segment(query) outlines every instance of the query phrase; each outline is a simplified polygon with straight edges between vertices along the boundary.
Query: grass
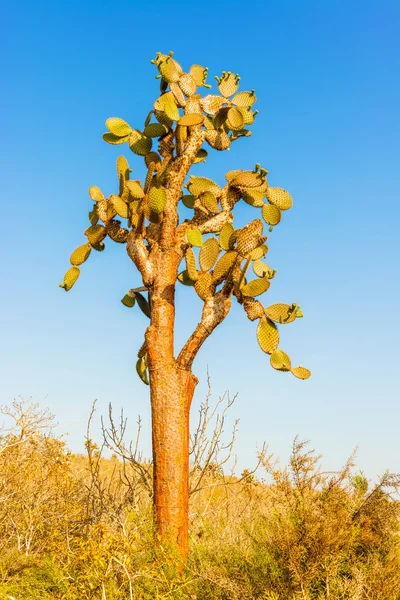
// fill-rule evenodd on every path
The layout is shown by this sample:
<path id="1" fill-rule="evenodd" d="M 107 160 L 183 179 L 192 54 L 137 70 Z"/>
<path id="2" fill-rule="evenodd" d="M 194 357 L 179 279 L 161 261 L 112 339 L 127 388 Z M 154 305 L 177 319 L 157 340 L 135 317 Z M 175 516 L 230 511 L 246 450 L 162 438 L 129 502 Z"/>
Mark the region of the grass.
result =
<path id="1" fill-rule="evenodd" d="M 190 560 L 184 573 L 179 576 L 166 555 L 154 553 L 151 502 L 148 485 L 137 464 L 138 456 L 103 458 L 102 450 L 87 438 L 87 456 L 70 454 L 63 440 L 51 434 L 51 416 L 35 405 L 15 404 L 6 411 L 19 422 L 0 436 L 0 600 L 130 600 L 171 599 L 226 600 L 230 599 L 297 600 L 400 600 L 400 505 L 395 495 L 399 482 L 399 477 L 385 473 L 376 485 L 370 486 L 364 475 L 355 471 L 352 457 L 338 473 L 323 474 L 320 460 L 304 441 L 294 440 L 289 466 L 281 468 L 264 449 L 260 454 L 260 467 L 256 474 L 248 472 L 241 478 L 225 478 L 217 463 L 197 464 L 192 471 L 192 493 L 190 507 Z M 151 465 L 142 462 L 141 467 L 151 480 Z"/>

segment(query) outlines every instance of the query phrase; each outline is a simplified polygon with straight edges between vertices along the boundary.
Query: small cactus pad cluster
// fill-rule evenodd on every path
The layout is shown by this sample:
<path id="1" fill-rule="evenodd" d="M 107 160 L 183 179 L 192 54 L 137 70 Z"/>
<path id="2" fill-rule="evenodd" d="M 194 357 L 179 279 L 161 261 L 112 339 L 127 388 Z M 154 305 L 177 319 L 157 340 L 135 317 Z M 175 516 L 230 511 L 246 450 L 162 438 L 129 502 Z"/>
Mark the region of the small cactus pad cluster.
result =
<path id="1" fill-rule="evenodd" d="M 189 176 L 179 197 L 172 203 L 173 191 L 170 186 L 169 173 L 182 160 L 191 140 L 201 132 L 201 141 L 217 151 L 228 150 L 238 139 L 252 135 L 249 126 L 253 125 L 257 112 L 252 109 L 257 99 L 254 91 L 239 91 L 240 76 L 225 71 L 217 80 L 217 93 L 208 91 L 202 95 L 199 90 L 212 88 L 207 82 L 207 68 L 195 64 L 186 72 L 171 54 L 158 53 L 152 62 L 157 68 L 160 81 L 160 93 L 141 127 L 134 128 L 122 118 L 112 117 L 106 120 L 107 131 L 103 136 L 104 141 L 113 145 L 126 144 L 133 154 L 143 159 L 147 171 L 143 181 L 131 177 L 132 171 L 125 156 L 118 156 L 116 167 L 118 182 L 117 192 L 106 197 L 98 186 L 91 186 L 88 193 L 94 205 L 88 215 L 90 224 L 84 233 L 87 241 L 74 250 L 70 258 L 71 267 L 66 273 L 61 287 L 69 291 L 78 279 L 81 265 L 88 259 L 92 250 L 103 251 L 107 237 L 118 244 L 125 244 L 130 236 L 143 240 L 150 258 L 157 241 L 166 211 L 173 210 L 177 216 L 180 207 L 189 212 L 189 216 L 178 228 L 186 227 L 179 248 L 184 268 L 176 275 L 182 285 L 191 286 L 203 301 L 207 301 L 221 290 L 236 297 L 251 321 L 258 320 L 257 337 L 261 349 L 270 355 L 271 367 L 281 371 L 290 371 L 298 378 L 307 379 L 311 373 L 303 367 L 292 368 L 288 355 L 278 348 L 279 338 L 278 325 L 289 323 L 303 316 L 297 304 L 277 304 L 264 308 L 258 298 L 268 290 L 276 272 L 264 261 L 268 248 L 263 230 L 265 223 L 270 231 L 281 222 L 283 212 L 291 208 L 293 199 L 285 189 L 268 186 L 267 171 L 257 164 L 253 170 L 232 170 L 226 173 L 226 182 L 221 186 L 205 176 Z M 233 225 L 235 205 L 240 201 L 260 211 L 260 218 L 255 218 L 243 228 L 235 229 Z M 151 289 L 147 300 L 138 288 L 128 292 L 122 299 L 124 306 L 131 308 L 136 304 L 147 317 L 151 319 Z M 137 371 L 143 382 L 148 383 L 147 352 L 144 344 L 138 354 Z M 189 165 L 206 162 L 208 154 L 207 149 L 196 147 Z M 203 226 L 211 220 L 219 224 L 209 228 Z M 254 279 L 247 279 L 250 265 L 254 274 Z"/>

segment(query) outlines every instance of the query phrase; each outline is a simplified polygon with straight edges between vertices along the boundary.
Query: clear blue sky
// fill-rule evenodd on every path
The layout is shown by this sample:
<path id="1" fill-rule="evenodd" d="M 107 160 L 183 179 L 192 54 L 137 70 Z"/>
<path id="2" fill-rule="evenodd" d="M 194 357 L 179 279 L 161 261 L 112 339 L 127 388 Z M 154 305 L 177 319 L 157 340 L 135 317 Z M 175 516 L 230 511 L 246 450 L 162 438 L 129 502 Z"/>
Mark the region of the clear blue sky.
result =
<path id="1" fill-rule="evenodd" d="M 75 288 L 68 294 L 58 288 L 73 249 L 85 241 L 90 185 L 99 185 L 107 195 L 116 191 L 115 159 L 122 150 L 137 175 L 142 176 L 142 161 L 125 146 L 116 149 L 102 142 L 105 119 L 117 115 L 139 128 L 158 93 L 155 67 L 149 63 L 157 51 L 172 51 L 187 70 L 193 62 L 209 66 L 210 82 L 225 69 L 242 76 L 242 89 L 256 88 L 258 115 L 251 138 L 239 140 L 228 153 L 212 152 L 197 171 L 222 183 L 227 169 L 252 168 L 257 161 L 269 170 L 269 184 L 289 189 L 295 204 L 270 236 L 268 263 L 279 271 L 264 302 L 298 302 L 306 317 L 281 329 L 282 347 L 296 363 L 309 367 L 314 375 L 306 383 L 270 369 L 268 357 L 258 349 L 254 326 L 237 307 L 204 347 L 193 368 L 200 379 L 193 410 L 194 417 L 205 394 L 207 365 L 216 397 L 227 389 L 239 395 L 230 416 L 241 419 L 237 445 L 240 469 L 254 464 L 256 446 L 265 440 L 284 463 L 295 435 L 311 440 L 329 470 L 340 466 L 359 443 L 358 465 L 372 478 L 382 470 L 400 471 L 399 314 L 399 245 L 400 55 L 398 33 L 400 6 L 397 0 L 220 2 L 92 1 L 21 2 L 3 7 L 2 175 L 0 402 L 4 404 L 21 394 L 47 404 L 70 433 L 69 444 L 74 451 L 82 450 L 85 424 L 92 400 L 97 398 L 100 414 L 111 401 L 117 411 L 123 405 L 133 426 L 138 413 L 144 421 L 143 446 L 148 454 L 150 436 L 148 389 L 136 378 L 135 359 L 147 321 L 143 315 L 120 305 L 120 298 L 139 280 L 122 246 L 108 244 L 105 253 L 91 255 Z M 200 302 L 185 293 L 178 297 L 178 342 L 182 343 L 199 316 Z M 250 206 L 241 215 L 252 219 Z"/>

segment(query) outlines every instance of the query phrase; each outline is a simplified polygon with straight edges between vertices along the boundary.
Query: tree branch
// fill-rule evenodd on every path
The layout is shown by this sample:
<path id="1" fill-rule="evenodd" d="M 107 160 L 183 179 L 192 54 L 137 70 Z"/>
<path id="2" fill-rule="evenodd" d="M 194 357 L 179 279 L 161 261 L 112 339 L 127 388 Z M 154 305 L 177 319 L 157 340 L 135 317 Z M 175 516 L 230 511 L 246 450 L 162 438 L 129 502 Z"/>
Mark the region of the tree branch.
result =
<path id="1" fill-rule="evenodd" d="M 177 363 L 180 368 L 190 369 L 197 354 L 201 346 L 218 325 L 223 321 L 229 312 L 231 305 L 231 297 L 222 290 L 215 295 L 209 298 L 204 302 L 202 316 L 201 320 L 193 333 L 187 341 L 180 352 L 177 359 Z"/>
<path id="2" fill-rule="evenodd" d="M 154 278 L 153 265 L 149 258 L 149 254 L 145 244 L 142 238 L 136 236 L 134 231 L 131 231 L 128 236 L 126 247 L 129 256 L 139 271 L 141 273 L 144 285 L 148 288 L 153 282 Z"/>

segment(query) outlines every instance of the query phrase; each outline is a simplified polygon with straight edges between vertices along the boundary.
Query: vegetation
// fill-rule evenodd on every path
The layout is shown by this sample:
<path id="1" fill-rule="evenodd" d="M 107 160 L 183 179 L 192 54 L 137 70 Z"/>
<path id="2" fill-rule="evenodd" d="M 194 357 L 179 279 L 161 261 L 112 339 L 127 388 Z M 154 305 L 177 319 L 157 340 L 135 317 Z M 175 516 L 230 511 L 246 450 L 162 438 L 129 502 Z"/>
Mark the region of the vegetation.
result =
<path id="1" fill-rule="evenodd" d="M 281 222 L 282 212 L 292 208 L 292 198 L 285 189 L 268 186 L 266 169 L 257 164 L 253 170 L 234 169 L 226 173 L 223 187 L 205 176 L 188 176 L 192 166 L 204 162 L 207 156 L 204 144 L 218 151 L 227 150 L 240 139 L 248 137 L 256 115 L 253 109 L 256 99 L 254 91 L 238 91 L 240 77 L 228 71 L 217 77 L 218 93 L 199 94 L 200 88 L 209 88 L 206 68 L 193 64 L 187 73 L 172 56 L 158 53 L 154 61 L 160 81 L 160 92 L 141 128 L 133 128 L 124 119 L 113 117 L 105 121 L 109 131 L 102 137 L 108 144 L 119 145 L 126 144 L 134 154 L 144 160 L 146 173 L 142 183 L 131 170 L 124 155 L 117 158 L 118 191 L 106 198 L 98 186 L 90 186 L 89 194 L 95 205 L 89 214 L 90 226 L 85 232 L 88 241 L 74 250 L 70 258 L 71 265 L 61 285 L 68 292 L 80 276 L 80 267 L 93 251 L 103 251 L 106 239 L 123 244 L 138 273 L 140 285 L 131 289 L 121 301 L 131 309 L 136 303 L 150 321 L 139 350 L 136 369 L 143 382 L 150 385 L 152 420 L 154 509 L 157 534 L 185 559 L 188 551 L 189 443 L 189 414 L 197 379 L 192 371 L 193 362 L 202 345 L 229 314 L 233 297 L 243 307 L 250 321 L 258 321 L 257 340 L 262 350 L 270 356 L 271 367 L 280 371 L 290 372 L 300 379 L 308 379 L 311 371 L 301 366 L 293 366 L 288 355 L 279 348 L 278 324 L 289 323 L 304 315 L 296 304 L 275 304 L 266 308 L 257 298 L 268 290 L 275 271 L 262 260 L 268 251 L 263 221 L 271 230 Z M 203 303 L 200 321 L 181 349 L 175 354 L 175 290 L 178 283 L 192 288 Z M 233 228 L 234 215 L 241 200 L 261 214 L 242 228 Z M 247 280 L 250 266 L 254 273 L 253 280 Z M 153 148 L 154 139 L 158 140 L 157 152 Z"/>
<path id="2" fill-rule="evenodd" d="M 400 478 L 386 473 L 372 487 L 362 473 L 354 473 L 353 456 L 337 473 L 322 473 L 319 458 L 303 441 L 294 440 L 289 466 L 282 469 L 264 447 L 260 452 L 258 470 L 244 472 L 240 478 L 224 474 L 223 469 L 232 455 L 235 433 L 229 441 L 221 442 L 226 413 L 233 401 L 226 396 L 212 409 L 208 397 L 202 408 L 197 428 L 191 439 L 190 558 L 183 572 L 179 573 L 169 554 L 154 553 L 152 509 L 152 465 L 144 460 L 138 449 L 138 440 L 132 444 L 125 441 L 126 422 L 123 417 L 116 422 L 111 410 L 99 446 L 92 440 L 89 425 L 86 441 L 86 455 L 71 455 L 62 437 L 57 437 L 51 414 L 30 402 L 17 401 L 2 410 L 9 427 L 3 426 L 0 437 L 0 600 L 90 600 L 216 599 L 311 600 L 400 600 L 400 506 L 395 496 Z M 105 457 L 106 450 L 114 452 Z"/>

